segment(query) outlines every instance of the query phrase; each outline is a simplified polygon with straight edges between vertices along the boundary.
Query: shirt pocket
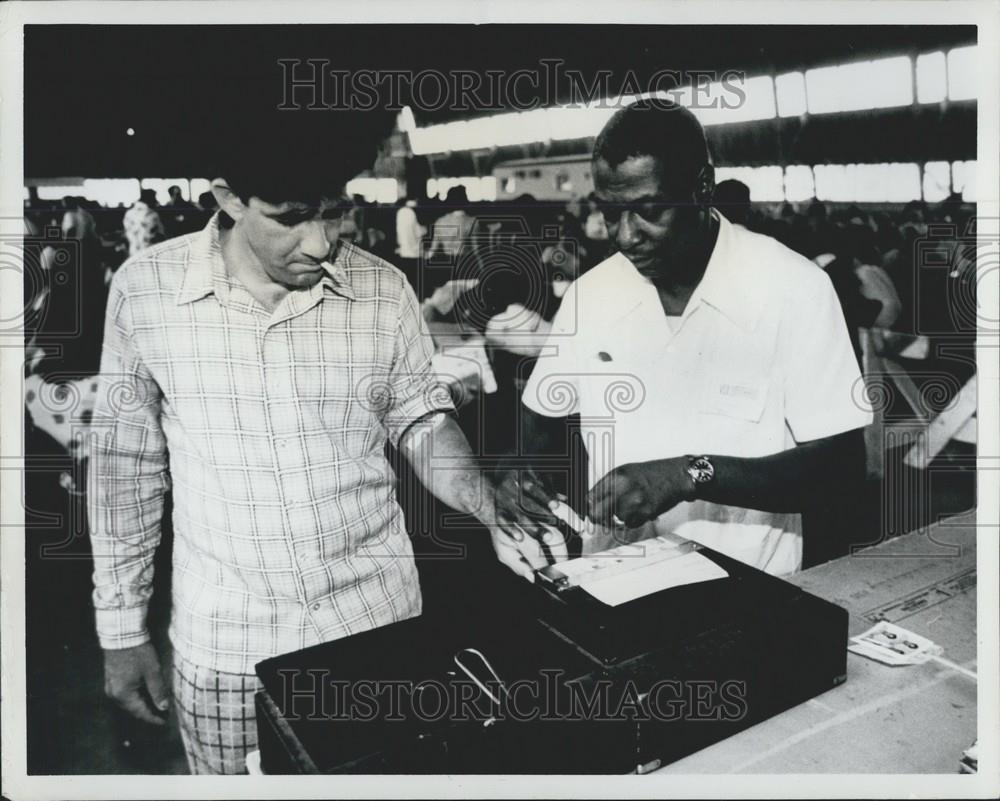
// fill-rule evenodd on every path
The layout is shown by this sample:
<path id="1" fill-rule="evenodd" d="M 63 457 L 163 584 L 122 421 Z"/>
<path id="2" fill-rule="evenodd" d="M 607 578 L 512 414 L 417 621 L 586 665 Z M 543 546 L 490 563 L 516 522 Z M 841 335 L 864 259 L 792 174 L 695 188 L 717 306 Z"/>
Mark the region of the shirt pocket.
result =
<path id="1" fill-rule="evenodd" d="M 713 371 L 704 376 L 700 386 L 699 402 L 700 410 L 704 413 L 752 423 L 759 423 L 762 417 L 771 387 L 771 382 L 767 377 L 759 375 L 732 373 L 721 373 Z"/>

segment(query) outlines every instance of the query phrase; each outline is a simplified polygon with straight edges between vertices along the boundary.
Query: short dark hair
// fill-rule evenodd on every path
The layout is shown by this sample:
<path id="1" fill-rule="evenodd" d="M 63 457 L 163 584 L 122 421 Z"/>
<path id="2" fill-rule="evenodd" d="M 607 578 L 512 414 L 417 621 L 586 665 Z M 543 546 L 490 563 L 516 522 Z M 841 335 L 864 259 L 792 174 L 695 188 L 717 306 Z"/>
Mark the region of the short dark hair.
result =
<path id="1" fill-rule="evenodd" d="M 315 205 L 324 197 L 336 197 L 348 181 L 373 165 L 380 145 L 390 132 L 396 112 L 381 111 L 286 111 L 253 109 L 220 122 L 215 137 L 214 170 L 245 203 L 252 196 L 271 203 L 300 202 Z"/>
<path id="2" fill-rule="evenodd" d="M 697 177 L 704 167 L 712 162 L 704 130 L 694 114 L 679 104 L 661 99 L 648 99 L 639 101 L 616 112 L 602 130 L 595 141 L 593 158 L 602 160 L 615 167 L 632 157 L 651 156 L 670 168 L 666 171 L 672 189 L 684 193 L 694 188 Z"/>

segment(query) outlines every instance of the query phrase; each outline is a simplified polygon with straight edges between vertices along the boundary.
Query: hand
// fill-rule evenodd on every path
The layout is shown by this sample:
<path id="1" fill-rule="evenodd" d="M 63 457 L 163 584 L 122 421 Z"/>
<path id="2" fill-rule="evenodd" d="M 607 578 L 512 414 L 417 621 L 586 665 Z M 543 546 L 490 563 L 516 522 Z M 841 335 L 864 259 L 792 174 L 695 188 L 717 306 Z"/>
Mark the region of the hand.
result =
<path id="1" fill-rule="evenodd" d="M 104 649 L 105 674 L 104 693 L 133 716 L 150 724 L 161 726 L 165 724 L 164 712 L 169 708 L 169 698 L 157 654 L 151 643 L 118 650 Z M 160 714 L 155 711 L 144 696 L 142 689 L 148 691 L 148 696 Z"/>
<path id="2" fill-rule="evenodd" d="M 657 517 L 682 502 L 694 499 L 694 483 L 686 471 L 687 460 L 684 457 L 627 464 L 613 470 L 606 475 L 592 488 L 587 497 L 588 516 L 595 522 L 609 528 L 635 528 Z"/>
<path id="3" fill-rule="evenodd" d="M 556 527 L 557 519 L 548 506 L 556 500 L 543 480 L 535 471 L 512 469 L 503 473 L 496 487 L 494 503 L 495 514 L 491 529 L 493 547 L 501 563 L 528 580 L 534 581 L 534 570 L 550 564 L 548 556 L 557 562 L 567 559 L 566 541 Z"/>
<path id="4" fill-rule="evenodd" d="M 540 540 L 546 530 L 546 525 L 552 527 L 557 526 L 558 520 L 552 511 L 551 505 L 557 501 L 556 495 L 544 477 L 531 468 L 509 468 L 501 471 L 496 484 L 496 523 L 510 534 L 516 529 Z"/>
<path id="5" fill-rule="evenodd" d="M 549 529 L 543 537 L 541 543 L 534 538 L 516 530 L 512 534 L 501 528 L 493 528 L 491 532 L 493 546 L 500 562 L 517 574 L 530 581 L 534 581 L 534 571 L 550 564 L 542 543 L 551 555 L 553 563 L 568 559 L 567 547 L 564 539 L 557 529 Z"/>

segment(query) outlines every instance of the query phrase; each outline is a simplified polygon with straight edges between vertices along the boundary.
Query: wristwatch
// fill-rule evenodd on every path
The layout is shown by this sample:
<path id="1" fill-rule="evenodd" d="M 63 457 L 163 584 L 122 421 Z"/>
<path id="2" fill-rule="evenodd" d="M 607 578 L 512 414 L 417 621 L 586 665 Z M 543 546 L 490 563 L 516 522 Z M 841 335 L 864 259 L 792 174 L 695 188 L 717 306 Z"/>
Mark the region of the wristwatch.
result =
<path id="1" fill-rule="evenodd" d="M 698 497 L 700 488 L 713 480 L 715 475 L 715 467 L 707 456 L 701 456 L 687 456 L 688 462 L 686 471 L 693 483 L 694 496 Z"/>

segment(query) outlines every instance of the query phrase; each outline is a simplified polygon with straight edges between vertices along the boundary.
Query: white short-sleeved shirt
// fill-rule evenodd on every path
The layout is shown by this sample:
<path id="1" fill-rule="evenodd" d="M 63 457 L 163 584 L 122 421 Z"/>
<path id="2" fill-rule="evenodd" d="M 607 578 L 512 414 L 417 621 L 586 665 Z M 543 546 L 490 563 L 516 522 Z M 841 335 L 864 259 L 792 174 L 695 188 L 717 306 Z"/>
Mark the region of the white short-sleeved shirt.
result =
<path id="1" fill-rule="evenodd" d="M 523 394 L 523 403 L 537 413 L 552 417 L 579 413 L 589 458 L 589 484 L 592 488 L 607 472 L 621 465 L 690 454 L 760 457 L 867 425 L 872 417 L 839 302 L 828 277 L 821 269 L 771 238 L 734 227 L 718 213 L 719 235 L 704 275 L 680 319 L 667 320 L 655 286 L 618 252 L 575 281 L 565 296 L 545 346 Z M 801 568 L 801 516 L 757 511 L 697 501 L 678 505 L 650 524 L 648 534 L 673 531 L 776 575 L 787 575 Z"/>

